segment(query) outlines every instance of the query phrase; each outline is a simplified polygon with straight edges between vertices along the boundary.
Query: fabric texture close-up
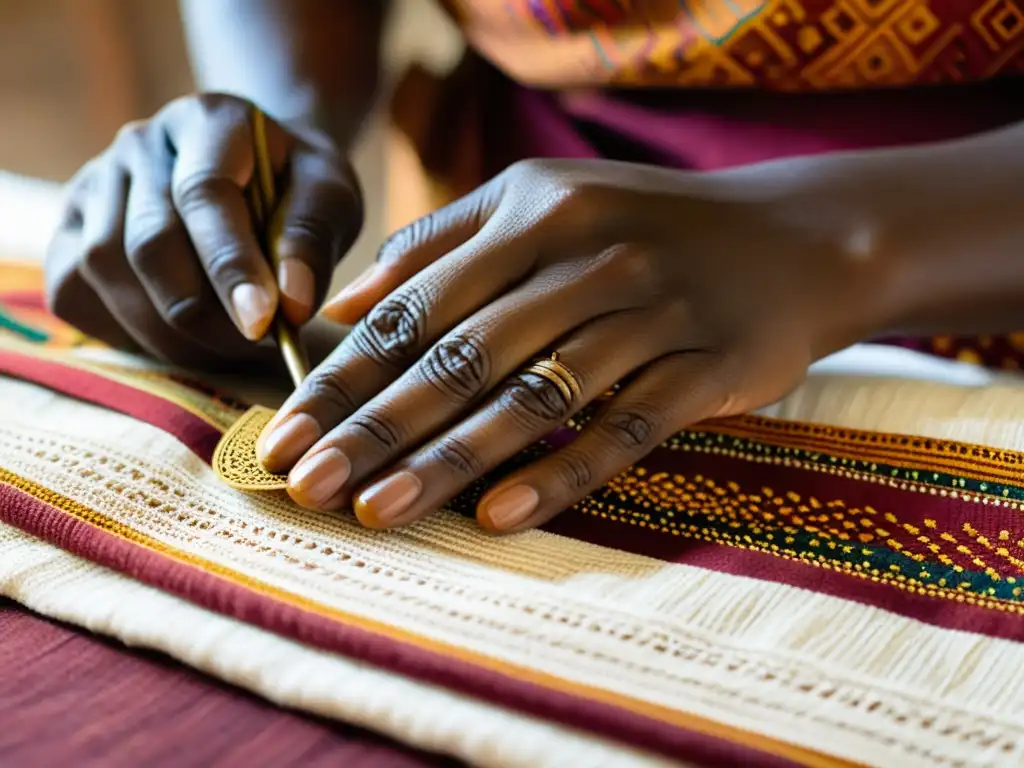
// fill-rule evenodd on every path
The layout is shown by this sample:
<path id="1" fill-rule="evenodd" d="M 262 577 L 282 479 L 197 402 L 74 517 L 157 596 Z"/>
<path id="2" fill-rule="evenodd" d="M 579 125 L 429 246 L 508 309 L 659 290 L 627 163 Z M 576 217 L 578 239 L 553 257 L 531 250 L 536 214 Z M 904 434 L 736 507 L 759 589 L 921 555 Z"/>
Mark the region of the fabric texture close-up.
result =
<path id="1" fill-rule="evenodd" d="M 283 706 L 378 733 L 413 748 L 482 765 L 854 765 L 1006 765 L 1022 758 L 1022 692 L 1013 680 L 1024 659 L 1024 543 L 1020 383 L 1001 375 L 939 360 L 935 381 L 843 373 L 841 359 L 814 370 L 806 385 L 765 414 L 722 420 L 679 434 L 623 476 L 541 530 L 502 539 L 484 534 L 467 515 L 476 488 L 446 511 L 400 532 L 368 531 L 349 517 L 310 514 L 278 492 L 244 493 L 224 487 L 209 465 L 215 444 L 244 408 L 243 400 L 81 340 L 44 312 L 36 267 L 6 265 L 3 272 L 5 327 L 0 348 L 0 594 L 39 614 L 160 653 Z M 582 424 L 578 421 L 553 434 L 537 452 L 570 440 Z M 25 665 L 35 643 L 4 643 Z M 921 358 L 912 350 L 888 349 L 881 354 Z M 853 350 L 863 371 L 873 352 Z M 124 650 L 125 670 L 143 663 Z M 17 638 L 26 620 L 4 625 Z"/>

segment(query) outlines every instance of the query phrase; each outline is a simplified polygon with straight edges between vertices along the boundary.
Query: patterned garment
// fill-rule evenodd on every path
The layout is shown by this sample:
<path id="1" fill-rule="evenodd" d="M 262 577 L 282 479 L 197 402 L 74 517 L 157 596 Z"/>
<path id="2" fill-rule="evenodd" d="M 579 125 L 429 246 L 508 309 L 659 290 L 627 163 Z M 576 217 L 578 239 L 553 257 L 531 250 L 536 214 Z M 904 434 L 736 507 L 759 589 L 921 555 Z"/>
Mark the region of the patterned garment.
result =
<path id="1" fill-rule="evenodd" d="M 699 87 L 756 87 L 786 92 L 955 83 L 1024 71 L 1024 13 L 1016 0 L 671 0 L 448 0 L 447 5 L 473 46 L 518 82 L 537 87 L 564 87 L 593 85 Z"/>
<path id="2" fill-rule="evenodd" d="M 0 344 L 0 497 L 0 592 L 57 616 L 166 652 L 282 703 L 344 720 L 481 765 L 686 765 L 831 766 L 1015 765 L 1024 761 L 1024 592 L 1024 452 L 1014 389 L 963 390 L 924 384 L 912 391 L 862 383 L 898 415 L 921 406 L 931 438 L 758 417 L 733 418 L 685 432 L 543 530 L 505 539 L 484 535 L 467 516 L 479 486 L 437 516 L 401 532 L 366 531 L 349 517 L 311 515 L 279 493 L 242 494 L 221 486 L 208 464 L 214 444 L 240 413 L 238 406 L 158 374 L 34 344 L 7 331 Z M 973 397 L 984 417 L 991 448 L 936 436 L 936 424 L 974 423 L 963 403 Z M 533 449 L 540 453 L 572 439 L 582 424 L 576 421 Z"/>

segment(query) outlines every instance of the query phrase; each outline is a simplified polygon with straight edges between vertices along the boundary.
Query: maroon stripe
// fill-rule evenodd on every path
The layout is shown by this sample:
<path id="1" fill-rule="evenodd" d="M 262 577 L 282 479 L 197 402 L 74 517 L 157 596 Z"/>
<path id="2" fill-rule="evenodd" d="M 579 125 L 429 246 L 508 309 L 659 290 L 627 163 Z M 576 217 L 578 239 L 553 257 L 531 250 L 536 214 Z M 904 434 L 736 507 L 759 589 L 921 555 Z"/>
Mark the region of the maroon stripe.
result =
<path id="1" fill-rule="evenodd" d="M 595 525 L 584 515 L 569 512 L 544 528 L 550 532 L 622 551 L 726 573 L 780 583 L 864 604 L 939 627 L 1024 642 L 1024 616 L 998 610 L 915 593 L 895 587 L 762 552 L 674 536 L 626 524 L 614 523 Z"/>
<path id="2" fill-rule="evenodd" d="M 415 751 L 372 733 L 281 709 L 246 693 L 205 677 L 161 655 L 130 650 L 108 640 L 38 617 L 0 598 L 0 744 L 0 766 L 204 766 L 217 765 L 306 767 L 399 768 L 450 765 L 457 763 Z"/>
<path id="3" fill-rule="evenodd" d="M 676 758 L 683 757 L 704 766 L 793 766 L 793 762 L 744 745 L 675 726 L 613 706 L 531 683 L 296 608 L 83 523 L 62 511 L 8 485 L 0 484 L 0 518 L 61 548 L 182 597 L 204 607 L 308 644 L 329 650 L 417 680 L 446 687 L 516 710 Z"/>
<path id="4" fill-rule="evenodd" d="M 941 627 L 1012 639 L 1024 639 L 1024 616 L 924 595 L 760 552 L 710 543 L 568 512 L 546 525 L 545 530 L 575 539 L 662 560 L 778 582 L 860 602 Z M 961 501 L 906 491 L 829 474 L 692 452 L 683 453 L 661 448 L 641 463 L 651 474 L 661 471 L 714 478 L 723 486 L 729 481 L 742 483 L 744 493 L 759 493 L 765 485 L 782 494 L 792 490 L 804 497 L 815 496 L 822 502 L 840 498 L 848 508 L 869 505 L 882 513 L 892 510 L 903 520 L 919 522 L 926 517 L 957 522 L 949 529 L 955 533 L 966 519 L 995 540 L 997 529 L 1014 531 L 1014 542 L 1024 536 L 1024 521 L 1009 508 L 985 506 L 985 517 L 978 516 L 979 506 Z M 88 372 L 14 352 L 0 351 L 0 370 L 133 417 L 169 432 L 208 462 L 220 433 L 212 426 L 173 403 Z M 924 546 L 912 539 L 906 539 L 908 552 Z M 891 524 L 887 529 L 903 541 L 902 532 Z M 948 554 L 957 561 L 964 558 L 950 546 Z"/>
<path id="5" fill-rule="evenodd" d="M 46 311 L 46 307 L 44 295 L 41 291 L 20 291 L 12 292 L 0 293 L 0 300 L 5 305 L 12 308 L 17 308 L 41 311 Z"/>
<path id="6" fill-rule="evenodd" d="M 916 593 L 894 586 L 758 551 L 671 534 L 623 522 L 601 520 L 576 511 L 564 513 L 545 526 L 545 531 L 670 562 L 683 563 L 722 572 L 777 582 L 863 603 L 940 627 L 1024 641 L 1024 615 Z M 1003 575 L 1017 576 L 1019 569 L 980 549 L 961 533 L 964 522 L 969 522 L 996 542 L 999 530 L 1008 530 L 1014 543 L 1024 537 L 1024 518 L 1019 511 L 926 494 L 809 470 L 692 452 L 683 453 L 662 449 L 641 462 L 649 477 L 660 472 L 712 479 L 720 489 L 737 482 L 741 493 L 752 495 L 771 489 L 776 498 L 793 491 L 805 502 L 811 496 L 823 503 L 841 499 L 847 518 L 857 524 L 849 543 L 855 546 L 884 546 L 884 542 L 863 545 L 855 536 L 867 530 L 859 521 L 868 517 L 898 539 L 908 538 L 904 552 L 921 552 L 929 555 L 922 568 L 935 561 L 935 555 L 881 515 L 890 511 L 901 521 L 936 520 L 937 529 L 921 529 L 943 547 L 943 553 L 971 568 L 970 559 L 955 550 L 956 545 L 942 541 L 938 535 L 945 530 L 972 547 Z M 673 521 L 682 524 L 706 522 L 709 512 L 703 509 L 692 518 L 684 511 L 675 511 Z M 778 514 L 778 507 L 765 497 L 758 507 Z M 862 510 L 868 505 L 877 512 L 873 515 Z M 656 518 L 656 510 L 643 510 Z M 734 532 L 740 536 L 745 530 L 741 527 Z"/>
<path id="7" fill-rule="evenodd" d="M 787 584 L 870 605 L 941 627 L 1012 639 L 1024 639 L 1024 616 L 925 595 L 757 551 L 705 542 L 570 512 L 544 527 L 552 533 L 649 557 Z M 740 482 L 745 493 L 760 493 L 765 486 L 780 494 L 792 491 L 825 502 L 840 498 L 848 508 L 870 506 L 879 512 L 894 511 L 901 521 L 920 523 L 925 517 L 956 523 L 946 527 L 956 535 L 965 520 L 995 541 L 998 529 L 1012 531 L 1014 541 L 1024 537 L 1024 519 L 1006 507 L 984 506 L 984 516 L 978 516 L 979 506 L 947 497 L 938 497 L 812 471 L 691 452 L 683 453 L 660 448 L 641 463 L 650 472 L 684 473 L 716 479 L 723 488 L 729 482 Z M 133 417 L 169 432 L 208 462 L 220 434 L 217 429 L 173 403 L 88 372 L 12 352 L 0 351 L 0 370 Z M 909 553 L 925 547 L 897 527 L 878 521 L 905 544 Z M 949 545 L 947 554 L 966 567 L 968 559 Z M 1018 570 L 1009 565 L 1007 575 L 1016 575 Z"/>
<path id="8" fill-rule="evenodd" d="M 159 397 L 80 369 L 5 350 L 0 350 L 0 373 L 40 385 L 60 393 L 124 414 L 165 431 L 175 437 L 208 463 L 221 436 L 220 431 L 200 418 L 177 405 Z"/>

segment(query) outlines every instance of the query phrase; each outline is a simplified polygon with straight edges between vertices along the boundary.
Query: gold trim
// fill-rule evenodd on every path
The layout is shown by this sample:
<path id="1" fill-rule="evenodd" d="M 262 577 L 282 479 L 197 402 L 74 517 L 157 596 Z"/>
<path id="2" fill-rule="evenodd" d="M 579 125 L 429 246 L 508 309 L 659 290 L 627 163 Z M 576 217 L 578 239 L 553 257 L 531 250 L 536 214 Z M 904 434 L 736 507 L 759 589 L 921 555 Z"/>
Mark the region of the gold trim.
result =
<path id="1" fill-rule="evenodd" d="M 230 487 L 247 492 L 284 490 L 287 486 L 287 475 L 273 474 L 266 470 L 258 458 L 256 448 L 259 437 L 276 412 L 263 406 L 253 406 L 241 416 L 219 441 L 214 451 L 211 463 L 217 477 Z"/>

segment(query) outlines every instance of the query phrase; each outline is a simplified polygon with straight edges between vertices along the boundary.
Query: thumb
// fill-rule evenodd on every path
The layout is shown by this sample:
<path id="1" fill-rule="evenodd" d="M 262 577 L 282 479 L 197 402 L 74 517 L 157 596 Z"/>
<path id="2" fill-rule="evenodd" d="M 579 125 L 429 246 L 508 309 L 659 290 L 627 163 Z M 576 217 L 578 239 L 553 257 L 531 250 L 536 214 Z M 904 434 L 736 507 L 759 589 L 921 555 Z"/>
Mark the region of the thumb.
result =
<path id="1" fill-rule="evenodd" d="M 342 324 L 354 325 L 378 303 L 408 280 L 476 235 L 495 212 L 502 194 L 503 185 L 500 176 L 463 197 L 399 230 L 386 240 L 378 254 L 376 262 L 351 283 L 343 289 L 324 306 L 322 314 L 329 319 Z"/>

